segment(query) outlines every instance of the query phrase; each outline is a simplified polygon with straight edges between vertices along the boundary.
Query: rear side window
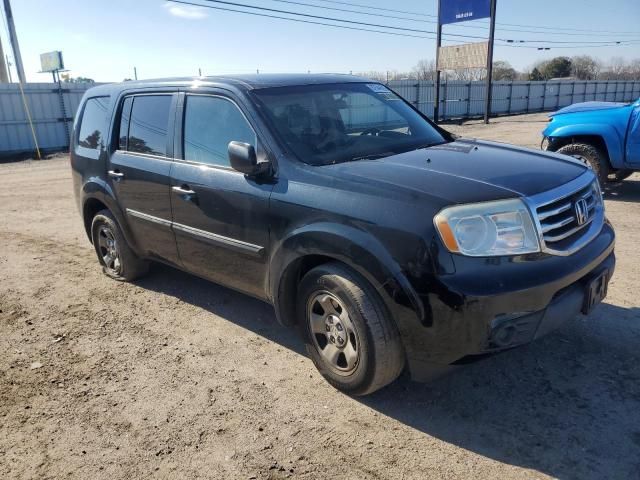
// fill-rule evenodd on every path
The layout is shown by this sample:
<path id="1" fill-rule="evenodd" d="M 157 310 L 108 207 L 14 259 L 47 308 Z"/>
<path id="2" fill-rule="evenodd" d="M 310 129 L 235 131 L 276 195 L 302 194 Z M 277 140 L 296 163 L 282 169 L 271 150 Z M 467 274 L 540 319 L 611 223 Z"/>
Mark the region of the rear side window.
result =
<path id="1" fill-rule="evenodd" d="M 172 95 L 146 95 L 126 98 L 123 104 L 123 109 L 121 119 L 119 141 L 119 148 L 131 152 L 162 156 L 166 156 L 167 138 Z"/>
<path id="2" fill-rule="evenodd" d="M 109 97 L 95 97 L 87 100 L 82 114 L 80 127 L 78 137 L 78 145 L 84 148 L 94 150 L 101 150 L 104 146 L 104 138 L 107 128 L 107 116 L 109 104 Z"/>
<path id="3" fill-rule="evenodd" d="M 129 126 L 130 122 L 131 109 L 133 102 L 133 97 L 128 97 L 124 99 L 121 115 L 121 119 L 119 133 L 119 144 L 118 149 L 127 151 L 128 141 Z"/>
<path id="4" fill-rule="evenodd" d="M 232 140 L 250 144 L 256 147 L 256 135 L 248 122 L 237 106 L 229 100 L 219 97 L 195 95 L 188 95 L 186 101 L 186 106 L 184 122 L 184 159 L 212 165 L 229 166 L 228 151 L 228 145 Z"/>

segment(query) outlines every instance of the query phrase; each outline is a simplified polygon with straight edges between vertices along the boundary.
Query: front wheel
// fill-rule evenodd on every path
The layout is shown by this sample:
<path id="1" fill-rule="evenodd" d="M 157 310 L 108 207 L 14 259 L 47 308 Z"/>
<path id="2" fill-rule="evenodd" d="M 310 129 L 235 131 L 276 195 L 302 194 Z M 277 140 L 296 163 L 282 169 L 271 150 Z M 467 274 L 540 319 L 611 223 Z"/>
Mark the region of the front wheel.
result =
<path id="1" fill-rule="evenodd" d="M 610 166 L 607 158 L 599 149 L 590 144 L 576 143 L 571 143 L 560 148 L 556 152 L 571 156 L 590 166 L 603 186 L 609 180 Z"/>
<path id="2" fill-rule="evenodd" d="M 363 395 L 371 393 L 394 381 L 404 368 L 404 355 L 399 333 L 377 293 L 364 278 L 339 263 L 329 263 L 315 268 L 308 272 L 301 281 L 298 292 L 298 316 L 308 352 L 317 369 L 332 386 L 348 394 Z"/>
<path id="3" fill-rule="evenodd" d="M 148 263 L 138 257 L 128 245 L 120 228 L 110 211 L 106 210 L 102 210 L 96 214 L 93 219 L 91 228 L 92 240 L 98 259 L 106 275 L 117 280 L 124 281 L 131 281 L 141 276 L 148 271 Z"/>

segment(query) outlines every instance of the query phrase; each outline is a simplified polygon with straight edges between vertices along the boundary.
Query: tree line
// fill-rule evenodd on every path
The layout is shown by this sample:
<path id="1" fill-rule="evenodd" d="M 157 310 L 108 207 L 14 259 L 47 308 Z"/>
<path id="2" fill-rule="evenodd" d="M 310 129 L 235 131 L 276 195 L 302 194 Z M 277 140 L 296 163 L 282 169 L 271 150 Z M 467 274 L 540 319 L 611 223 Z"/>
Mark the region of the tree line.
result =
<path id="1" fill-rule="evenodd" d="M 612 57 L 606 63 L 589 55 L 579 55 L 574 57 L 562 56 L 537 62 L 524 71 L 517 71 L 508 61 L 498 60 L 493 63 L 493 69 L 492 80 L 497 81 L 513 81 L 517 80 L 534 81 L 541 81 L 559 78 L 581 80 L 640 80 L 640 58 L 628 61 L 621 57 Z M 427 80 L 434 81 L 436 76 L 436 65 L 434 60 L 424 59 L 419 61 L 411 70 L 406 72 L 396 71 L 369 71 L 357 74 L 380 81 L 403 80 Z M 450 80 L 474 81 L 486 79 L 486 68 L 474 68 L 442 72 L 441 77 Z"/>

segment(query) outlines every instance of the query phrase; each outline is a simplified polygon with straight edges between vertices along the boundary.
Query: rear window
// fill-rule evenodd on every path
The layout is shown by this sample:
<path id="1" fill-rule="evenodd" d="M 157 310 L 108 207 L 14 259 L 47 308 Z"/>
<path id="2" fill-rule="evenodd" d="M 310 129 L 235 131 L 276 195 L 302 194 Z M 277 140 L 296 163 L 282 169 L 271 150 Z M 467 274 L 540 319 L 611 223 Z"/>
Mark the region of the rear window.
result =
<path id="1" fill-rule="evenodd" d="M 81 117 L 81 122 L 78 137 L 78 146 L 93 150 L 101 150 L 104 146 L 104 138 L 107 128 L 107 116 L 109 104 L 109 97 L 95 97 L 87 100 Z"/>
<path id="2" fill-rule="evenodd" d="M 119 140 L 119 149 L 131 152 L 162 156 L 166 156 L 167 138 L 172 95 L 143 95 L 141 96 L 129 97 L 125 99 L 121 116 Z"/>

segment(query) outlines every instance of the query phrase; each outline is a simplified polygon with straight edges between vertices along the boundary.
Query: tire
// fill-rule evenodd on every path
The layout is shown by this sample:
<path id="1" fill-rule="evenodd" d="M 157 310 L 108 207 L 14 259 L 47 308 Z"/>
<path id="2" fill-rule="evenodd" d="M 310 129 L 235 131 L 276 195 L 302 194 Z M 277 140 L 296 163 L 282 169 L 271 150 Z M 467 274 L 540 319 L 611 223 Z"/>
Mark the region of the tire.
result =
<path id="1" fill-rule="evenodd" d="M 609 174 L 611 169 L 606 155 L 593 145 L 580 143 L 573 143 L 564 146 L 556 151 L 559 153 L 568 155 L 576 158 L 590 165 L 598 178 L 601 184 L 603 184 L 609 181 Z"/>
<path id="2" fill-rule="evenodd" d="M 404 367 L 404 353 L 398 330 L 377 293 L 364 278 L 340 263 L 328 263 L 317 267 L 308 272 L 299 284 L 297 300 L 298 322 L 309 354 L 314 364 L 323 377 L 335 388 L 350 395 L 367 395 L 385 386 L 398 378 Z"/>
<path id="3" fill-rule="evenodd" d="M 634 172 L 633 170 L 621 169 L 620 170 L 616 170 L 613 174 L 613 179 L 618 182 L 620 182 L 624 180 L 633 174 Z"/>
<path id="4" fill-rule="evenodd" d="M 126 241 L 118 224 L 109 210 L 102 210 L 95 215 L 92 221 L 91 232 L 93 245 L 104 273 L 115 280 L 124 281 L 131 281 L 147 273 L 149 267 L 148 262 L 141 259 L 133 252 Z"/>

